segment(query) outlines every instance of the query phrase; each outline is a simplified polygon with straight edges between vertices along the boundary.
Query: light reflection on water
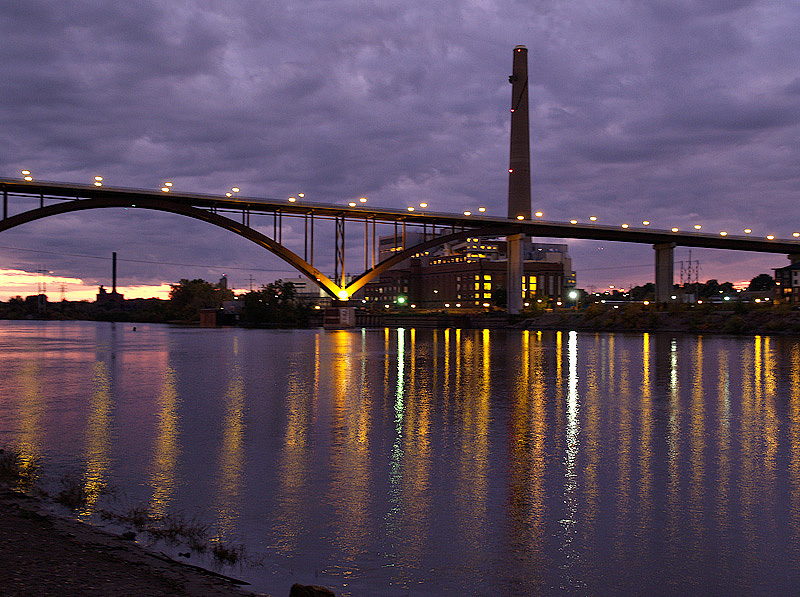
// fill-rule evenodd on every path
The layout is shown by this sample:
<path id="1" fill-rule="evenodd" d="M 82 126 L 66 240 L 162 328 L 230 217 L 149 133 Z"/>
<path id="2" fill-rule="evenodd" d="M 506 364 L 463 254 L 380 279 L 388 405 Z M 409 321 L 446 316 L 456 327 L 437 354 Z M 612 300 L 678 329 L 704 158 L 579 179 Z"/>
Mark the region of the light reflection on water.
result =
<path id="1" fill-rule="evenodd" d="M 65 471 L 75 471 L 91 499 L 85 516 L 103 500 L 106 487 L 117 488 L 130 504 L 147 505 L 154 514 L 179 513 L 200 518 L 219 539 L 240 542 L 265 565 L 232 572 L 253 581 L 256 589 L 282 595 L 293 582 L 326 584 L 342 595 L 536 594 L 557 592 L 678 594 L 696 590 L 712 593 L 788 592 L 798 585 L 800 527 L 800 342 L 792 338 L 469 330 L 248 331 L 183 329 L 158 326 L 68 322 L 0 322 L 0 443 L 18 445 L 29 462 L 42 458 L 45 481 L 54 484 Z"/>

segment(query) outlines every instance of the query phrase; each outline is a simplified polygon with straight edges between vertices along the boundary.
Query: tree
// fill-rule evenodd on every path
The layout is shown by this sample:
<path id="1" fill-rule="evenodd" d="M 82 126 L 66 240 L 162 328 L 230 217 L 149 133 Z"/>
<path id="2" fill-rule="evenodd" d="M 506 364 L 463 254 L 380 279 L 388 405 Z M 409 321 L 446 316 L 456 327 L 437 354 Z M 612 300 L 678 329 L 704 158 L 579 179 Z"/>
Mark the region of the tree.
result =
<path id="1" fill-rule="evenodd" d="M 255 291 L 250 291 L 243 296 L 242 324 L 249 326 L 279 325 L 290 327 L 306 325 L 310 311 L 309 305 L 298 299 L 297 292 L 292 283 L 278 280 Z"/>
<path id="2" fill-rule="evenodd" d="M 775 282 L 773 278 L 767 274 L 760 274 L 751 280 L 747 290 L 750 291 L 764 291 L 769 290 L 775 287 Z"/>
<path id="3" fill-rule="evenodd" d="M 206 308 L 219 308 L 224 300 L 233 300 L 233 292 L 227 289 L 220 288 L 218 284 L 213 284 L 201 279 L 190 280 L 182 279 L 176 284 L 170 285 L 171 289 L 169 295 L 171 316 L 176 319 L 191 321 L 198 319 L 200 310 Z"/>

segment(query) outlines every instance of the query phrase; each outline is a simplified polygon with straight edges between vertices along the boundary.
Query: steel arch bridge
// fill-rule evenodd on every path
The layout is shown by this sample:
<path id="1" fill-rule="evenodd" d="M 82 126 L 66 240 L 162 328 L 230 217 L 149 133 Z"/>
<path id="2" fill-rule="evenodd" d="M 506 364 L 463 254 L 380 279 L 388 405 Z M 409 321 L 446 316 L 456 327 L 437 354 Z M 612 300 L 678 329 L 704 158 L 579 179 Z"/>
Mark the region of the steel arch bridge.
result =
<path id="1" fill-rule="evenodd" d="M 41 219 L 77 211 L 110 208 L 132 208 L 153 210 L 187 216 L 225 229 L 253 242 L 274 254 L 307 277 L 335 299 L 346 299 L 380 274 L 408 258 L 445 243 L 470 237 L 506 236 L 520 234 L 537 237 L 600 240 L 649 244 L 656 248 L 656 283 L 660 283 L 658 269 L 668 262 L 671 275 L 672 250 L 676 245 L 782 254 L 795 258 L 800 257 L 800 241 L 713 234 L 587 224 L 527 220 L 435 212 L 380 209 L 359 205 L 355 207 L 311 202 L 154 191 L 148 190 L 0 179 L 3 198 L 0 232 Z M 335 229 L 333 253 L 335 257 L 333 279 L 314 266 L 315 231 L 320 222 L 332 223 Z M 345 275 L 345 240 L 363 234 L 364 271 L 347 284 Z M 302 222 L 304 233 L 302 256 L 282 243 L 283 218 Z M 377 249 L 378 225 L 395 236 L 393 255 L 379 262 Z M 250 226 L 251 216 L 272 216 L 273 232 L 271 237 Z M 419 233 L 414 237 L 424 239 L 411 247 L 407 242 L 409 230 Z M 671 293 L 672 277 L 661 275 L 662 285 L 668 280 Z M 346 223 L 349 231 L 356 225 L 356 233 L 345 232 Z"/>

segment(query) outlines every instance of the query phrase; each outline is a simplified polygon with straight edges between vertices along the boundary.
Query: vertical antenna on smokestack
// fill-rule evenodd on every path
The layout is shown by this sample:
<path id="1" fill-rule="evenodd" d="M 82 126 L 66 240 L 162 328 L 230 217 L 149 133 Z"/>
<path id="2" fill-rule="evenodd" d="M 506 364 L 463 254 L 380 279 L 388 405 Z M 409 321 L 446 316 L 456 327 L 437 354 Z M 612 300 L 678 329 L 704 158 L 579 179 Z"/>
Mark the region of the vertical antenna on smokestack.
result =
<path id="1" fill-rule="evenodd" d="M 112 294 L 116 294 L 116 289 L 117 267 L 117 253 L 112 251 Z"/>

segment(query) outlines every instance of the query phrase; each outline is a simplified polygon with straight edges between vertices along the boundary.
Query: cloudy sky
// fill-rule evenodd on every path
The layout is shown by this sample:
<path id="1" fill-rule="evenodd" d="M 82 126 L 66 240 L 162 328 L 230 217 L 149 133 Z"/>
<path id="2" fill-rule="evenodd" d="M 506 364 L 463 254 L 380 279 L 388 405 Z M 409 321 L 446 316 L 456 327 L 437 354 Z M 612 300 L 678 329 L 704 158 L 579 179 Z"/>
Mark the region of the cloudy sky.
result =
<path id="1" fill-rule="evenodd" d="M 182 1 L 0 0 L 0 177 L 15 178 L 26 168 L 39 180 L 87 183 L 100 174 L 108 185 L 155 189 L 168 179 L 180 190 L 222 194 L 236 184 L 246 196 L 282 198 L 304 191 L 310 201 L 341 203 L 366 195 L 373 205 L 400 208 L 426 200 L 436 211 L 464 211 L 484 204 L 492 215 L 506 215 L 511 55 L 517 43 L 529 47 L 533 204 L 552 220 L 597 218 L 600 223 L 651 221 L 654 228 L 703 226 L 704 230 L 788 236 L 800 226 L 796 213 L 800 183 L 800 11 L 779 0 L 581 0 L 472 1 L 432 0 Z M 216 280 L 224 271 L 237 288 L 294 275 L 283 262 L 235 235 L 180 216 L 138 211 L 97 210 L 43 220 L 1 233 L 0 243 L 0 299 L 37 292 L 37 270 L 47 270 L 51 298 L 110 282 L 110 253 L 119 253 L 120 286 L 149 289 L 184 277 Z M 570 240 L 570 250 L 581 288 L 627 286 L 653 280 L 652 249 L 646 246 Z M 701 279 L 743 280 L 789 263 L 784 257 L 694 249 Z M 677 249 L 676 260 L 688 260 L 688 249 Z"/>

